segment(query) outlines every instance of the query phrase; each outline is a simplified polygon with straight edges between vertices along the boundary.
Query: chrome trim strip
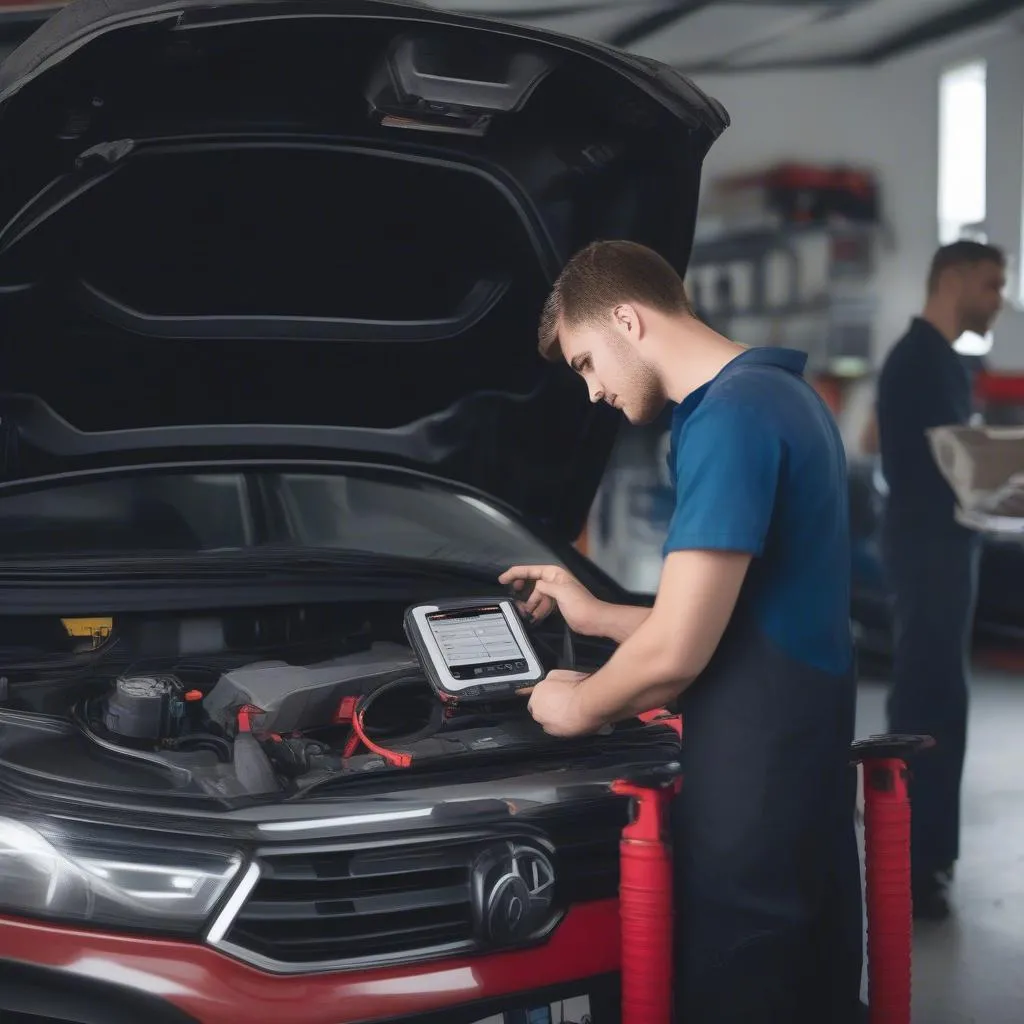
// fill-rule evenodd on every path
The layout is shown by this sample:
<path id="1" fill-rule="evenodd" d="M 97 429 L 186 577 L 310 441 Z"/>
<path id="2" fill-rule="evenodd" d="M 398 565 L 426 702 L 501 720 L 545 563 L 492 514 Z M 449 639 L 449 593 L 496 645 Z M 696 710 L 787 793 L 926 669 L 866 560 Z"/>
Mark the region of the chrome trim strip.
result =
<path id="1" fill-rule="evenodd" d="M 262 823 L 258 825 L 259 830 L 265 832 L 292 832 L 354 827 L 375 824 L 390 823 L 395 821 L 430 817 L 433 813 L 433 807 L 351 815 L 341 817 L 301 820 L 288 820 Z"/>
<path id="2" fill-rule="evenodd" d="M 395 966 L 421 962 L 427 960 L 437 960 L 461 953 L 469 952 L 478 948 L 476 942 L 468 941 L 451 943 L 411 951 L 337 960 L 294 963 L 274 960 L 232 943 L 221 941 L 212 944 L 220 951 L 265 972 L 280 975 L 313 974 L 359 970 L 369 968 Z"/>
<path id="3" fill-rule="evenodd" d="M 206 940 L 209 944 L 218 947 L 260 879 L 261 870 L 258 862 L 254 860 L 250 865 L 222 910 L 217 916 L 207 933 Z"/>

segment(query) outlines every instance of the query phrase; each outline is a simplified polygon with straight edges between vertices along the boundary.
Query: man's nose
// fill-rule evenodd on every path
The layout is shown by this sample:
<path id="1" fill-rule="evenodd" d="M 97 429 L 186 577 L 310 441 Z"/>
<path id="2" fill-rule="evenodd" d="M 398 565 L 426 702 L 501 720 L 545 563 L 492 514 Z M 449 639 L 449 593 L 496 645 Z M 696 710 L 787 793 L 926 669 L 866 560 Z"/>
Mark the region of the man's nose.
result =
<path id="1" fill-rule="evenodd" d="M 595 404 L 603 400 L 605 391 L 594 383 L 588 382 L 588 388 L 591 402 Z"/>

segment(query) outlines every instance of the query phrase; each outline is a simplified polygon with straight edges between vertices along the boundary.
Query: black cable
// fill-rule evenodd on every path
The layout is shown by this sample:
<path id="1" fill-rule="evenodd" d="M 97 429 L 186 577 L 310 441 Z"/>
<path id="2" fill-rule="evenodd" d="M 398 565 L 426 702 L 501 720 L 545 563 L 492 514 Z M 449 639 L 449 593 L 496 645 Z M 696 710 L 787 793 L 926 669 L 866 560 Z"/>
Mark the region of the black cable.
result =
<path id="1" fill-rule="evenodd" d="M 426 693 L 430 693 L 429 684 L 423 677 L 416 675 L 397 678 L 382 685 L 360 699 L 356 707 L 353 726 L 357 733 L 361 733 L 360 739 L 371 749 L 375 746 L 397 739 L 404 745 L 410 745 L 434 735 L 444 726 L 444 709 L 440 703 L 432 698 L 425 706 L 427 711 L 426 720 L 421 720 L 420 727 L 412 732 L 403 735 L 394 731 L 392 727 L 379 726 L 375 727 L 366 725 L 365 719 L 370 709 L 381 696 L 402 688 L 407 688 L 412 684 L 422 688 Z"/>
<path id="2" fill-rule="evenodd" d="M 576 659 L 575 648 L 572 630 L 567 623 L 564 623 L 563 630 L 562 664 L 558 667 L 568 670 L 575 670 L 576 666 Z"/>

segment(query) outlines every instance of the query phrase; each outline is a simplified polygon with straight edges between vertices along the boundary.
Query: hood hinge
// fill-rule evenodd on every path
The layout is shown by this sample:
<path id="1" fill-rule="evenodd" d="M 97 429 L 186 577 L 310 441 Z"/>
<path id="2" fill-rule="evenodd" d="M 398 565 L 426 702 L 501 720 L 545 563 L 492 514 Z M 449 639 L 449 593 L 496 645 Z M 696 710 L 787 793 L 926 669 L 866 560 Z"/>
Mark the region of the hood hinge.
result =
<path id="1" fill-rule="evenodd" d="M 107 165 L 114 165 L 130 155 L 136 147 L 136 142 L 132 138 L 100 143 L 84 151 L 76 158 L 75 166 L 80 169 L 94 163 L 103 163 Z"/>

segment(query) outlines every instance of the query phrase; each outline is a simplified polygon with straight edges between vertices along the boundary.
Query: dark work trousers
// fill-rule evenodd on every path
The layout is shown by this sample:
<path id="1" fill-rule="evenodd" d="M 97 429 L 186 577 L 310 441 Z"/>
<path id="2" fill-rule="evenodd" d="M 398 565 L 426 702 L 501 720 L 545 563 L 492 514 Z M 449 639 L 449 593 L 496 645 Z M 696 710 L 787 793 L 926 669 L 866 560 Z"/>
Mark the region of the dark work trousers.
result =
<path id="1" fill-rule="evenodd" d="M 968 709 L 968 667 L 976 599 L 980 546 L 977 536 L 953 524 L 938 527 L 887 521 L 883 534 L 883 554 L 894 601 L 895 652 L 888 706 L 888 727 L 891 732 L 931 735 L 937 746 L 913 760 L 910 788 L 912 815 L 912 858 L 915 874 L 922 875 L 950 868 L 959 857 L 960 791 L 965 752 Z"/>
<path id="2" fill-rule="evenodd" d="M 856 707 L 854 677 L 834 677 L 788 659 L 751 626 L 732 624 L 710 666 L 679 703 L 683 716 L 683 788 L 674 810 L 677 940 L 676 1013 L 681 1024 L 845 1024 L 859 1019 L 863 929 L 859 864 L 854 831 L 856 776 L 848 761 Z"/>

